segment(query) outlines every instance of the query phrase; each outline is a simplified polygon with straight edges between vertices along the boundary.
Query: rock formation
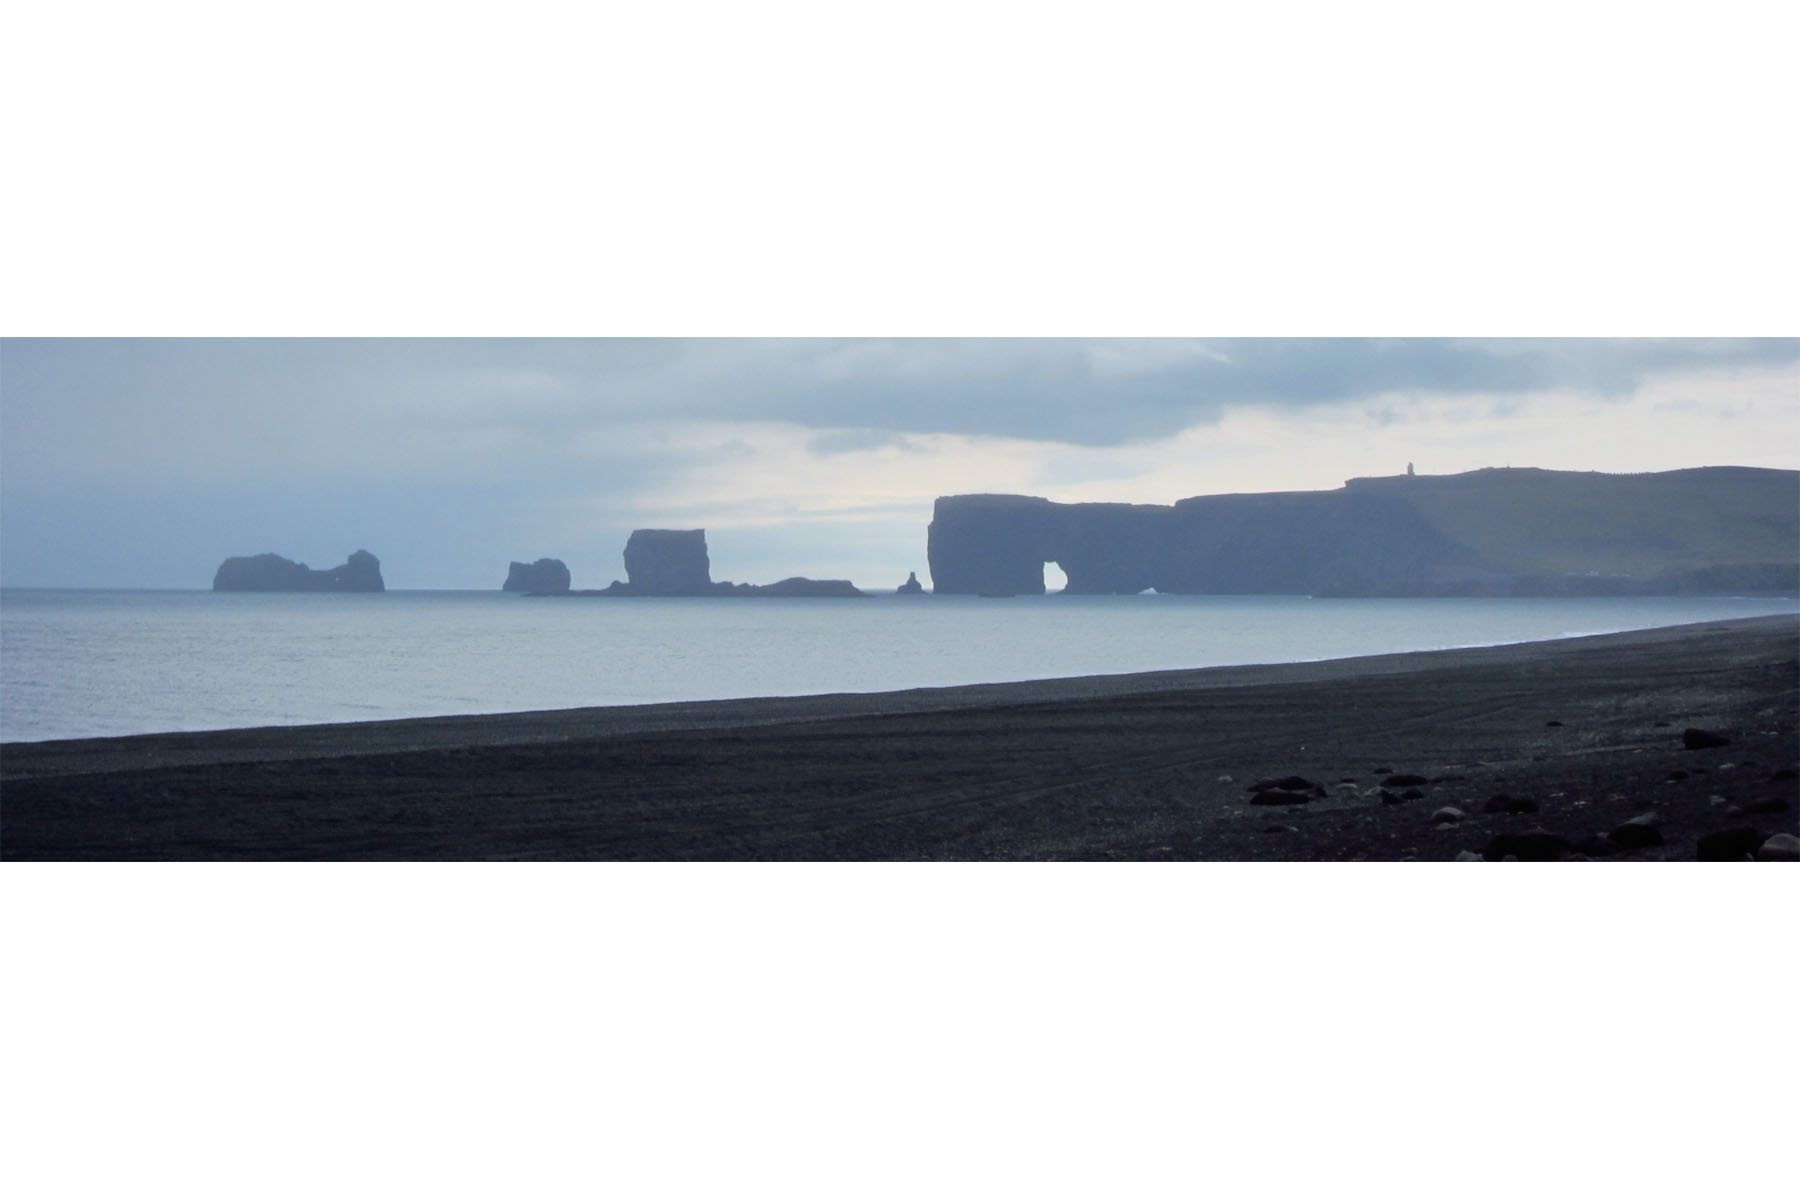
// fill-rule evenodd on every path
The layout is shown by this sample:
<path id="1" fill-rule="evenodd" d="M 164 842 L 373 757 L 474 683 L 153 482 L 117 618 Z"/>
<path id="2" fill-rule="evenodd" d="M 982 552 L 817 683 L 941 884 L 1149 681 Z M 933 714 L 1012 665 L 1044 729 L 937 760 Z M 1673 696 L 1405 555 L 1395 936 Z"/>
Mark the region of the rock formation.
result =
<path id="1" fill-rule="evenodd" d="M 1354 479 L 1336 491 L 1199 496 L 1168 505 L 1066 504 L 1017 495 L 959 495 L 939 498 L 927 536 L 933 592 L 953 594 L 1044 594 L 1043 565 L 1056 562 L 1071 594 L 1128 594 L 1150 589 L 1170 593 L 1358 595 L 1577 595 L 1793 593 L 1800 589 L 1800 472 L 1729 467 L 1630 475 L 1503 469 L 1453 475 Z"/>
<path id="2" fill-rule="evenodd" d="M 567 593 L 590 596 L 684 596 L 857 597 L 866 595 L 846 580 L 815 580 L 794 576 L 769 585 L 734 584 L 728 581 L 712 581 L 704 529 L 681 531 L 639 529 L 630 534 L 624 553 L 628 581 L 615 581 L 606 589 Z"/>
<path id="3" fill-rule="evenodd" d="M 847 580 L 816 580 L 803 577 L 791 577 L 772 584 L 762 585 L 720 583 L 715 587 L 728 590 L 719 594 L 758 596 L 811 598 L 858 597 L 866 595 Z"/>
<path id="4" fill-rule="evenodd" d="M 359 550 L 350 555 L 346 563 L 328 570 L 315 570 L 272 553 L 227 558 L 217 570 L 213 583 L 214 591 L 382 592 L 386 589 L 377 558 L 365 550 Z"/>
<path id="5" fill-rule="evenodd" d="M 510 563 L 508 576 L 502 587 L 502 591 L 511 591 L 550 594 L 569 592 L 571 585 L 571 574 L 562 560 L 551 558 L 541 558 L 530 564 L 514 561 Z"/>
<path id="6" fill-rule="evenodd" d="M 908 595 L 922 594 L 925 590 L 916 577 L 916 572 L 909 572 L 908 579 L 896 589 L 897 594 Z"/>
<path id="7" fill-rule="evenodd" d="M 689 596 L 711 594 L 710 564 L 704 530 L 668 530 L 641 529 L 631 532 L 623 553 L 630 593 L 638 595 L 657 596 Z"/>

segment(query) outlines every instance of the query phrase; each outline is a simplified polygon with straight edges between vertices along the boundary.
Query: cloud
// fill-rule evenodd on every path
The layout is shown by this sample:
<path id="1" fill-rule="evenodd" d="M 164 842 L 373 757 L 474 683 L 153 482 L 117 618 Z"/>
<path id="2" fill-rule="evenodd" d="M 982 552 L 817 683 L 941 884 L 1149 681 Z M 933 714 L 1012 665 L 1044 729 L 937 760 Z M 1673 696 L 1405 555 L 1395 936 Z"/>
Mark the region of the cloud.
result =
<path id="1" fill-rule="evenodd" d="M 58 470 L 128 470 L 140 460 L 148 473 L 225 471 L 255 463 L 255 470 L 466 469 L 483 454 L 558 454 L 564 446 L 621 426 L 688 421 L 784 421 L 819 432 L 818 453 L 837 453 L 863 438 L 941 433 L 1103 446 L 1155 440 L 1216 421 L 1232 405 L 1303 409 L 1394 393 L 1527 395 L 1559 388 L 1617 399 L 1658 374 L 1705 369 L 1791 365 L 1800 360 L 1798 340 L 937 339 L 393 340 L 15 341 L 0 347 L 9 435 L 56 459 Z M 31 463 L 9 453 L 6 467 L 31 471 Z"/>
<path id="2" fill-rule="evenodd" d="M 270 550 L 325 560 L 362 544 L 412 569 L 396 586 L 479 586 L 510 558 L 554 554 L 615 574 L 618 546 L 640 524 L 758 530 L 757 543 L 909 570 L 936 494 L 1010 490 L 1074 499 L 1164 502 L 1208 492 L 1334 487 L 1349 475 L 1396 473 L 1412 458 L 1428 474 L 1504 464 L 1630 471 L 1724 462 L 1794 467 L 1797 341 L 1523 340 L 729 340 L 15 341 L 0 343 L 0 499 L 6 579 L 19 583 L 188 584 L 226 554 Z M 791 563 L 738 563 L 740 577 L 778 577 Z"/>
<path id="3" fill-rule="evenodd" d="M 817 456 L 827 457 L 860 451 L 893 447 L 905 450 L 916 449 L 915 443 L 907 437 L 887 431 L 870 429 L 845 429 L 820 434 L 810 439 L 806 445 L 808 452 Z"/>

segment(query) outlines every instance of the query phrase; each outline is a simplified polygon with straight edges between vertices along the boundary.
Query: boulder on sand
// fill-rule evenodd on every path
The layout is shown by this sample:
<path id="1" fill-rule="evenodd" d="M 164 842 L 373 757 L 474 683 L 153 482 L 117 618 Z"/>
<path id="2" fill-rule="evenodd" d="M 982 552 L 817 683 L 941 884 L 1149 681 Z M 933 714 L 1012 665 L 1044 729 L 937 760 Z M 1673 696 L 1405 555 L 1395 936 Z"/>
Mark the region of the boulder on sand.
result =
<path id="1" fill-rule="evenodd" d="M 1800 861 L 1800 839 L 1790 833 L 1774 834 L 1758 848 L 1754 855 L 1757 861 Z"/>
<path id="2" fill-rule="evenodd" d="M 1657 816 L 1653 813 L 1644 813 L 1630 819 L 1609 832 L 1607 838 L 1622 849 L 1630 850 L 1662 845 L 1664 840 L 1657 826 Z"/>

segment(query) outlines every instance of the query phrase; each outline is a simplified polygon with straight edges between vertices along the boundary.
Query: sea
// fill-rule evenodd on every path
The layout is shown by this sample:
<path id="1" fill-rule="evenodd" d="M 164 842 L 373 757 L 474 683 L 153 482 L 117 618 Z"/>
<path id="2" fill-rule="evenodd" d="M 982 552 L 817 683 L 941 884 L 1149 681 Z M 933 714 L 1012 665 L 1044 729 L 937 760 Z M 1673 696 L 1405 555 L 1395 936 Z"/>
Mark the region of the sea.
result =
<path id="1" fill-rule="evenodd" d="M 0 589 L 0 742 L 713 699 L 877 691 L 1225 665 L 1286 662 L 1519 642 L 1800 611 L 1796 598 L 1705 597 L 1482 599 L 1336 599 L 1222 596 L 873 596 L 863 599 L 530 597 L 494 591 L 399 590 L 376 594 L 294 594 L 169 591 Z"/>

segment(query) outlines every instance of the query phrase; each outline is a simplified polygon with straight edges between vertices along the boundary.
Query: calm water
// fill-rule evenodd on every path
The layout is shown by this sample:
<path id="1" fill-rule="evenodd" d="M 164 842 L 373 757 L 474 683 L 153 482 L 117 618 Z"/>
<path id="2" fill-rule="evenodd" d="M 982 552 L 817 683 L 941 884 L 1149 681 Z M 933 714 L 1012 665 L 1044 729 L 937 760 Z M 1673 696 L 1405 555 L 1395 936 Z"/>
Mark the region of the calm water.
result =
<path id="1" fill-rule="evenodd" d="M 1231 664 L 1289 661 L 1520 641 L 1800 610 L 1793 599 L 1311 599 L 1291 597 L 876 597 L 865 600 L 671 600 L 533 599 L 495 592 L 390 592 L 373 595 L 220 594 L 197 592 L 10 590 L 0 594 L 0 741 L 700 699 L 868 691 Z"/>

